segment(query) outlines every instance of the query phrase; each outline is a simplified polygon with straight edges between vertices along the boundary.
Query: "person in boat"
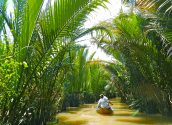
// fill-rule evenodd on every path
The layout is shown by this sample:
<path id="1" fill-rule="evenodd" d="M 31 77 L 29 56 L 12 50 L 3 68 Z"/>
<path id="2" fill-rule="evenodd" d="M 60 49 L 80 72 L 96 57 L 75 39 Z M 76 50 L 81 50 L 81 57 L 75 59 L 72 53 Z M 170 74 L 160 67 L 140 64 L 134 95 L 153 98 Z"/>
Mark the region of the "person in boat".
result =
<path id="1" fill-rule="evenodd" d="M 104 108 L 111 109 L 112 110 L 111 106 L 109 104 L 113 105 L 108 99 L 107 97 L 102 94 L 100 94 L 100 98 L 98 102 L 97 108 Z"/>

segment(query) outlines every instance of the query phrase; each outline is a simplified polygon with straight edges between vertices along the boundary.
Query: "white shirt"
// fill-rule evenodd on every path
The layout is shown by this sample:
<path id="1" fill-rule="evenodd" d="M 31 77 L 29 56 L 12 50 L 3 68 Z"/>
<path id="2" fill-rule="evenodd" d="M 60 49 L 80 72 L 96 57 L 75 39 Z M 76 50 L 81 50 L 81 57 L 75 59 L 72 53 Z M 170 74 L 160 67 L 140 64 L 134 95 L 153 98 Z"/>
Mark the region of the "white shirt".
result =
<path id="1" fill-rule="evenodd" d="M 98 107 L 104 108 L 108 108 L 109 107 L 108 100 L 108 99 L 105 95 L 103 98 L 99 99 L 98 103 Z"/>

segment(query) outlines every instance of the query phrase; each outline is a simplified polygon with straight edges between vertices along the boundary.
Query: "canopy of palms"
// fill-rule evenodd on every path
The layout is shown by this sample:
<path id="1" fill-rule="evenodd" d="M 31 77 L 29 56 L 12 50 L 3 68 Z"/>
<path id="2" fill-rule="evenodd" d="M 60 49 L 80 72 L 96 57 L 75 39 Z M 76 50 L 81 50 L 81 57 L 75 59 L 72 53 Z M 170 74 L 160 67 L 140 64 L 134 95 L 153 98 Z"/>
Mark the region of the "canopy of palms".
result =
<path id="1" fill-rule="evenodd" d="M 13 0 L 11 4 L 13 5 L 12 12 L 9 13 L 7 7 L 8 0 L 1 0 L 0 3 L 0 91 L 0 119 L 3 124 L 13 124 L 11 125 L 27 124 L 40 125 L 45 124 L 52 119 L 55 114 L 69 106 L 77 106 L 82 103 L 95 102 L 99 94 L 104 92 L 112 95 L 116 92 L 118 92 L 123 101 L 127 103 L 132 107 L 148 113 L 158 112 L 165 115 L 169 115 L 172 109 L 171 105 L 172 87 L 172 69 L 172 47 L 171 12 L 172 6 L 170 0 L 149 0 L 123 1 L 123 3 L 131 2 L 130 13 L 125 13 L 122 9 L 118 16 L 111 20 L 101 23 L 97 26 L 87 29 L 82 28 L 89 13 L 99 6 L 106 7 L 107 0 L 55 0 L 51 1 L 37 0 Z M 112 55 L 116 60 L 109 62 L 93 59 L 94 53 L 88 56 L 88 50 L 84 47 L 76 44 L 75 41 L 86 34 L 91 33 L 95 43 L 107 53 Z M 110 92 L 103 88 L 107 85 L 110 86 Z"/>

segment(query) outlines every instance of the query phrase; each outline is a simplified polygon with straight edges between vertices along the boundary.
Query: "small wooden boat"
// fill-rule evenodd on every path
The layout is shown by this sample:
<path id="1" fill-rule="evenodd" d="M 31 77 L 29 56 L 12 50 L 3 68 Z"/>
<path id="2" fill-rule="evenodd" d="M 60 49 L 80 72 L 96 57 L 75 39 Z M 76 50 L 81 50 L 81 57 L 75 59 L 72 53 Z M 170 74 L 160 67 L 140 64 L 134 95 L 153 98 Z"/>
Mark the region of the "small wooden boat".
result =
<path id="1" fill-rule="evenodd" d="M 113 112 L 113 110 L 112 109 L 102 108 L 97 108 L 96 111 L 101 114 L 112 114 Z"/>

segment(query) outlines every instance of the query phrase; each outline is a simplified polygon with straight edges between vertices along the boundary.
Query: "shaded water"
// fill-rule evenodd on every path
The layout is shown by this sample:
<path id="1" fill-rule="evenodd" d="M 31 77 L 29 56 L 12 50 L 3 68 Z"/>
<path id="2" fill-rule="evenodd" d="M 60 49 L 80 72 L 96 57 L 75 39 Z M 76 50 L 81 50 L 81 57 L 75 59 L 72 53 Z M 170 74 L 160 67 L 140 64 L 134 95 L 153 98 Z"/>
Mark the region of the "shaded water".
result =
<path id="1" fill-rule="evenodd" d="M 59 118 L 59 123 L 56 125 L 150 125 L 148 124 L 157 125 L 172 125 L 172 119 L 164 117 L 163 117 L 160 115 L 147 115 L 143 113 L 139 113 L 137 110 L 133 110 L 129 109 L 127 105 L 122 103 L 120 103 L 120 99 L 118 98 L 116 99 L 112 99 L 111 102 L 113 103 L 114 113 L 111 115 L 102 115 L 97 113 L 95 109 L 96 105 L 97 104 L 88 104 L 82 105 L 78 108 L 69 108 L 67 112 L 61 113 L 57 115 L 58 120 Z"/>

